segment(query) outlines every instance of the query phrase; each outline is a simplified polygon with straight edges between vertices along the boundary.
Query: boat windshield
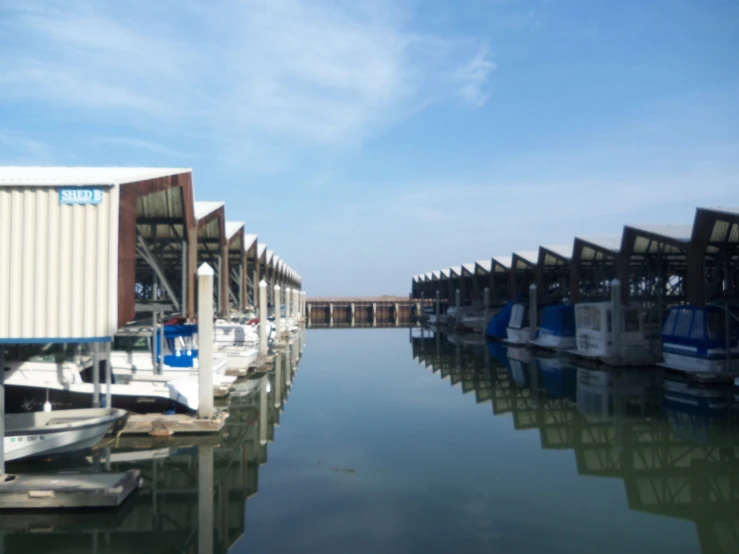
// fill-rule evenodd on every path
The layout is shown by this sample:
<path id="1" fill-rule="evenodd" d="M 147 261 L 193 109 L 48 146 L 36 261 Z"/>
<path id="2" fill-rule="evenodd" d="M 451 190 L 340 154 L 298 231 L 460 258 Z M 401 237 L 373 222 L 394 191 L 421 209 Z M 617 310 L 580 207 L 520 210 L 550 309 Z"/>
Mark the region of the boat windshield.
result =
<path id="1" fill-rule="evenodd" d="M 43 362 L 62 363 L 66 361 L 73 361 L 76 347 L 68 344 L 56 344 L 36 345 L 37 344 L 19 345 L 7 349 L 6 361 L 20 361 Z"/>
<path id="2" fill-rule="evenodd" d="M 136 352 L 151 352 L 150 341 L 150 337 L 146 336 L 137 336 L 134 335 L 130 336 L 114 336 L 112 349 L 115 351 Z"/>

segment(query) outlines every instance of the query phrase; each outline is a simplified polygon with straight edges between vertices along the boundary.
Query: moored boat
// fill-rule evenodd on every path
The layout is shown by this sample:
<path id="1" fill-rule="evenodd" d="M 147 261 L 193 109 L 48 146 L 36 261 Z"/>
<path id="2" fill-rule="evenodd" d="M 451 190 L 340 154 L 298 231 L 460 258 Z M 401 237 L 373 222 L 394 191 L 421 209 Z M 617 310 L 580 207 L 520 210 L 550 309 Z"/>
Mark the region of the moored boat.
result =
<path id="1" fill-rule="evenodd" d="M 658 357 L 656 350 L 658 339 L 658 327 L 651 319 L 647 310 L 637 303 L 622 307 L 622 319 L 614 329 L 612 323 L 612 303 L 607 301 L 602 302 L 583 303 L 575 305 L 576 341 L 576 349 L 570 351 L 580 357 L 595 359 L 611 365 L 645 365 L 655 363 Z"/>
<path id="2" fill-rule="evenodd" d="M 545 306 L 541 312 L 541 321 L 536 338 L 530 341 L 531 344 L 538 347 L 559 351 L 572 349 L 576 347 L 575 324 L 575 310 L 573 305 L 569 304 L 556 304 L 558 305 Z"/>
<path id="3" fill-rule="evenodd" d="M 533 337 L 535 330 L 529 326 L 528 309 L 528 305 L 521 303 L 517 303 L 512 306 L 508 326 L 506 329 L 506 342 L 516 345 L 522 345 L 528 343 Z"/>
<path id="4" fill-rule="evenodd" d="M 734 314 L 729 313 L 729 328 L 727 333 L 726 314 L 723 307 L 715 306 L 700 307 L 685 305 L 671 307 L 662 329 L 662 352 L 664 360 L 660 365 L 667 368 L 687 372 L 700 372 L 715 373 L 739 371 L 739 329 Z"/>
<path id="5" fill-rule="evenodd" d="M 4 455 L 6 462 L 26 458 L 78 453 L 91 449 L 110 431 L 120 429 L 125 425 L 128 413 L 123 409 L 90 408 L 80 409 L 9 414 L 5 415 Z"/>

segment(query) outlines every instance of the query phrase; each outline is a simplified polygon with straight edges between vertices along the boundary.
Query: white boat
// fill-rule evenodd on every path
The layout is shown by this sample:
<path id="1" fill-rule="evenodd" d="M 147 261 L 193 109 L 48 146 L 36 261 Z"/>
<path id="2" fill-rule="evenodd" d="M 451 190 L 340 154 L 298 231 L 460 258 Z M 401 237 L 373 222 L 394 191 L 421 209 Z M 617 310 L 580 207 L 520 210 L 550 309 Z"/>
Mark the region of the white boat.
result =
<path id="1" fill-rule="evenodd" d="M 729 312 L 730 332 L 726 333 L 726 314 L 723 307 L 715 306 L 699 307 L 685 305 L 671 307 L 662 330 L 662 352 L 664 360 L 660 365 L 670 369 L 694 373 L 710 373 L 735 372 L 739 371 L 739 335 L 735 315 Z"/>
<path id="2" fill-rule="evenodd" d="M 618 341 L 618 348 L 614 346 L 614 332 L 612 328 L 612 302 L 603 302 L 583 303 L 575 305 L 576 333 L 576 349 L 570 352 L 585 358 L 594 358 L 613 365 L 624 363 L 632 365 L 655 363 L 659 356 L 656 352 L 659 337 L 658 326 L 649 320 L 649 312 L 637 303 L 622 307 L 622 316 L 620 324 L 616 330 L 619 334 Z"/>
<path id="3" fill-rule="evenodd" d="M 519 303 L 515 303 L 512 308 L 509 322 L 506 330 L 507 336 L 507 342 L 511 344 L 521 345 L 526 344 L 532 340 L 535 330 L 530 327 L 528 323 L 528 308 L 525 304 Z"/>
<path id="4" fill-rule="evenodd" d="M 5 415 L 4 455 L 6 462 L 26 458 L 83 452 L 93 447 L 110 431 L 124 427 L 128 413 L 123 409 L 90 408 L 80 409 L 11 414 Z"/>
<path id="5" fill-rule="evenodd" d="M 94 392 L 94 384 L 83 379 L 79 365 L 70 359 L 62 345 L 43 345 L 32 351 L 27 348 L 11 347 L 6 350 L 5 393 L 6 413 L 17 413 L 41 411 L 47 400 L 54 410 L 76 408 L 91 406 Z M 199 397 L 184 384 L 174 380 L 165 382 L 133 382 L 129 384 L 111 383 L 112 407 L 120 408 L 136 413 L 160 413 L 173 411 L 183 413 L 197 410 Z M 104 396 L 106 386 L 102 384 L 101 388 Z"/>
<path id="6" fill-rule="evenodd" d="M 199 352 L 196 347 L 195 338 L 197 331 L 197 325 L 165 325 L 164 330 L 164 345 L 160 344 L 159 335 L 156 341 L 156 366 L 152 349 L 153 340 L 151 327 L 127 327 L 114 336 L 111 358 L 111 368 L 117 381 L 127 383 L 142 381 L 150 381 L 159 382 L 193 380 L 197 382 L 199 370 Z M 229 387 L 237 378 L 227 375 L 228 363 L 228 354 L 217 351 L 213 355 L 212 363 L 214 394 L 220 396 L 227 394 Z M 161 362 L 161 368 L 155 367 Z"/>
<path id="7" fill-rule="evenodd" d="M 230 322 L 222 319 L 217 319 L 214 325 L 214 340 L 217 345 L 258 345 L 260 339 L 259 334 L 258 325 L 254 324 L 248 324 Z"/>

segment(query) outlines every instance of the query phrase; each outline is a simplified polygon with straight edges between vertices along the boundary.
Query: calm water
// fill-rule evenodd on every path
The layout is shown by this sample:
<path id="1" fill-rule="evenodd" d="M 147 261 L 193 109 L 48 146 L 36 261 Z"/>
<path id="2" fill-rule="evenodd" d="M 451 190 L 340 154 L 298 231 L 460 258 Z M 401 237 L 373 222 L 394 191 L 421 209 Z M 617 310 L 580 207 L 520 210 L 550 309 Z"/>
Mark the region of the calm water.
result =
<path id="1" fill-rule="evenodd" d="M 649 372 L 610 373 L 591 371 L 477 342 L 400 330 L 308 330 L 302 359 L 298 342 L 281 358 L 279 371 L 268 375 L 256 392 L 233 406 L 227 428 L 222 437 L 162 447 L 148 443 L 121 444 L 111 450 L 110 470 L 141 469 L 145 487 L 117 513 L 0 516 L 5 553 L 56 552 L 198 552 L 198 544 L 213 544 L 212 552 L 430 553 L 434 552 L 579 553 L 739 553 L 739 403 L 731 393 L 694 391 Z M 67 462 L 65 467 L 105 471 L 107 451 L 83 462 Z M 47 465 L 8 469 L 49 470 Z M 211 459 L 215 470 L 211 480 L 207 472 Z"/>

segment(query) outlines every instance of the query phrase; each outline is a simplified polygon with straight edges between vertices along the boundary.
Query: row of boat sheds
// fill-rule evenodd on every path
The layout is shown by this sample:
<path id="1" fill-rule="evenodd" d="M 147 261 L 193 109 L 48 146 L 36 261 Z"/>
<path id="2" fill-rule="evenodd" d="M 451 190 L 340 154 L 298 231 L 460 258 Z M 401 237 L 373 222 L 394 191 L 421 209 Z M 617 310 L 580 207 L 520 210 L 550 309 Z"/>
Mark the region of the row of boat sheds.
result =
<path id="1" fill-rule="evenodd" d="M 130 474 L 46 479 L 37 475 L 5 475 L 5 462 L 73 454 L 94 447 L 107 433 L 167 436 L 177 433 L 217 433 L 223 427 L 228 411 L 216 407 L 216 400 L 254 392 L 253 376 L 273 370 L 276 350 L 289 348 L 304 320 L 305 302 L 301 276 L 241 222 L 227 220 L 225 202 L 196 200 L 192 169 L 174 168 L 92 167 L 0 167 L 0 437 L 0 508 L 45 508 L 117 505 L 137 484 Z"/>
<path id="2" fill-rule="evenodd" d="M 536 250 L 520 251 L 413 276 L 411 293 L 419 318 L 428 325 L 482 332 L 490 339 L 548 351 L 557 356 L 574 356 L 594 365 L 654 367 L 660 365 L 692 382 L 739 385 L 739 220 L 739 208 L 698 208 L 693 222 L 682 225 L 626 225 L 619 236 L 575 237 L 571 244 L 542 245 Z"/>

